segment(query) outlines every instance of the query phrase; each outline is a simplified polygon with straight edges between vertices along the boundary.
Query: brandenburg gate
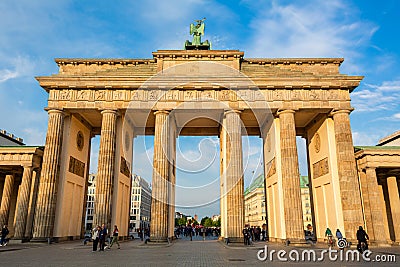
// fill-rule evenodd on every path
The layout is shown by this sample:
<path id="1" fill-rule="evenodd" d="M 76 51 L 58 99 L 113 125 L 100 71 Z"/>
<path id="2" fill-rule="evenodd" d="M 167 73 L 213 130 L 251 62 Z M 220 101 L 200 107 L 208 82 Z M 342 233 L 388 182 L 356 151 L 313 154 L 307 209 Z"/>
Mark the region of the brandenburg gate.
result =
<path id="1" fill-rule="evenodd" d="M 304 240 L 296 135 L 306 139 L 316 233 L 318 238 L 324 238 L 325 227 L 340 228 L 348 239 L 355 239 L 355 230 L 364 223 L 349 117 L 351 111 L 350 94 L 362 80 L 362 76 L 350 76 L 339 73 L 342 58 L 244 58 L 244 52 L 236 50 L 159 50 L 149 59 L 55 59 L 60 69 L 57 74 L 36 78 L 49 95 L 47 110 L 49 119 L 34 221 L 33 240 L 79 238 L 84 230 L 83 223 L 92 136 L 101 135 L 96 186 L 94 224 L 118 225 L 122 236 L 128 230 L 133 140 L 136 135 L 154 135 L 154 152 L 152 186 L 152 207 L 150 241 L 162 242 L 174 236 L 176 138 L 181 135 L 213 135 L 220 137 L 221 236 L 232 242 L 241 240 L 244 224 L 244 197 L 242 137 L 252 135 L 262 137 L 267 196 L 268 228 L 270 240 L 289 240 L 293 242 Z"/>

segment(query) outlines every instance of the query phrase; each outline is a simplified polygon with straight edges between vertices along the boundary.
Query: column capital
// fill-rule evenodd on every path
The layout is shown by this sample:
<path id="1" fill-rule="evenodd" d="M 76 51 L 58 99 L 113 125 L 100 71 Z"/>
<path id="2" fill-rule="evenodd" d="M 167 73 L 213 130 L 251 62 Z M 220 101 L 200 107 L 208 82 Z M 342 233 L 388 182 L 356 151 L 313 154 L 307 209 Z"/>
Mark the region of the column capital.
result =
<path id="1" fill-rule="evenodd" d="M 163 109 L 161 110 L 156 110 L 154 111 L 154 115 L 162 114 L 166 114 L 169 115 L 170 114 L 170 110 Z"/>
<path id="2" fill-rule="evenodd" d="M 236 109 L 225 109 L 224 111 L 224 115 L 230 114 L 231 113 L 235 113 L 239 115 L 242 113 L 242 110 Z"/>
<path id="3" fill-rule="evenodd" d="M 26 163 L 21 165 L 25 170 L 25 168 L 29 168 L 33 169 L 33 164 L 31 163 Z"/>
<path id="4" fill-rule="evenodd" d="M 66 114 L 64 110 L 62 109 L 56 108 L 52 108 L 46 107 L 44 110 L 48 112 L 48 114 L 55 113 L 61 114 L 61 115 L 65 116 Z"/>
<path id="5" fill-rule="evenodd" d="M 111 113 L 116 115 L 117 117 L 119 114 L 119 113 L 117 109 L 99 109 L 102 115 L 107 113 Z"/>
<path id="6" fill-rule="evenodd" d="M 292 109 L 279 109 L 276 113 L 277 116 L 281 116 L 279 115 L 286 113 L 290 113 L 295 114 L 296 112 L 296 110 Z"/>
<path id="7" fill-rule="evenodd" d="M 333 109 L 329 114 L 329 116 L 333 116 L 337 114 L 343 113 L 350 114 L 354 109 L 355 108 L 352 108 L 348 109 Z"/>

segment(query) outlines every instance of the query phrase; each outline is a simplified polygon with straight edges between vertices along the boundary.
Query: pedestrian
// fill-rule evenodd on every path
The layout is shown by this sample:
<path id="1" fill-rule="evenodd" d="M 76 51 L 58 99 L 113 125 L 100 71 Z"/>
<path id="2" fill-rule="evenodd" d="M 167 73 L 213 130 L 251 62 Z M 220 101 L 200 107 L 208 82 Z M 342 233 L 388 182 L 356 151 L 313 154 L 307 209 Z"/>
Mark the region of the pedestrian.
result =
<path id="1" fill-rule="evenodd" d="M 8 242 L 7 243 L 7 238 L 6 238 L 9 233 L 9 231 L 7 225 L 4 225 L 1 231 L 1 233 L 0 246 L 4 246 L 2 245 L 6 246 Z"/>
<path id="2" fill-rule="evenodd" d="M 93 248 L 93 252 L 97 251 L 99 240 L 99 232 L 101 231 L 101 227 L 100 226 L 96 226 L 98 227 L 93 228 L 92 233 Z"/>
<path id="3" fill-rule="evenodd" d="M 331 231 L 330 228 L 327 228 L 325 232 L 325 236 L 327 237 L 328 246 L 333 246 L 333 236 Z"/>
<path id="4" fill-rule="evenodd" d="M 120 249 L 120 245 L 118 241 L 118 235 L 119 231 L 117 225 L 114 225 L 113 235 L 111 243 L 109 247 L 108 248 L 108 249 L 112 249 L 111 248 L 115 242 L 117 243 L 118 247 L 118 249 Z"/>
<path id="5" fill-rule="evenodd" d="M 362 226 L 359 226 L 359 228 L 356 233 L 356 235 L 358 242 L 357 249 L 360 250 L 364 251 L 368 249 L 368 245 L 367 240 L 369 240 L 369 237 L 365 231 Z M 365 245 L 363 246 L 362 247 L 362 242 Z"/>
<path id="6" fill-rule="evenodd" d="M 99 251 L 104 251 L 105 245 L 105 241 L 107 237 L 108 233 L 108 232 L 107 228 L 105 224 L 102 224 L 102 226 L 99 232 L 99 244 L 100 246 Z"/>
<path id="7" fill-rule="evenodd" d="M 343 236 L 340 230 L 338 228 L 336 231 L 336 236 L 338 240 L 342 239 L 343 237 Z"/>

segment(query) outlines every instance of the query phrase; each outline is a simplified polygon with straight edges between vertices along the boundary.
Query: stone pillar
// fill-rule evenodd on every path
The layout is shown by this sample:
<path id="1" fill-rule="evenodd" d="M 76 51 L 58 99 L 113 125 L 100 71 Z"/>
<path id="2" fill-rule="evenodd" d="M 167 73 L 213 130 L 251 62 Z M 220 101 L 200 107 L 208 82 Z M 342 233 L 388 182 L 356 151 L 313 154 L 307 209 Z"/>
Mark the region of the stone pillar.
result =
<path id="1" fill-rule="evenodd" d="M 298 158 L 296 140 L 296 133 L 294 115 L 296 111 L 290 110 L 284 110 L 279 112 L 278 113 L 280 124 L 280 135 L 281 145 L 280 149 L 281 153 L 282 173 L 282 186 L 283 192 L 284 212 L 286 239 L 293 241 L 304 241 L 304 236 L 302 208 L 300 185 L 300 178 L 298 162 Z"/>
<path id="2" fill-rule="evenodd" d="M 350 111 L 348 110 L 340 110 L 332 113 L 333 116 L 338 167 L 338 175 L 341 199 L 342 199 L 342 206 L 344 225 L 345 236 L 350 240 L 356 240 L 356 231 L 358 227 L 364 225 L 364 221 L 363 218 L 359 184 L 356 167 L 354 154 L 354 150 L 350 125 L 349 115 Z"/>
<path id="3" fill-rule="evenodd" d="M 8 223 L 10 208 L 12 194 L 14 187 L 14 175 L 9 174 L 11 175 L 6 175 L 5 180 L 2 197 L 1 201 L 0 212 L 0 224 L 2 228 L 4 224 L 8 224 Z"/>
<path id="4" fill-rule="evenodd" d="M 30 197 L 29 202 L 27 219 L 26 224 L 25 234 L 24 236 L 29 239 L 32 237 L 32 230 L 34 217 L 37 198 L 40 174 L 40 169 L 36 169 L 33 176 L 32 183 L 30 191 Z"/>
<path id="5" fill-rule="evenodd" d="M 388 244 L 389 244 L 392 242 L 390 236 L 389 226 L 386 203 L 385 201 L 384 194 L 383 185 L 379 184 L 378 183 L 379 194 L 380 200 L 381 198 L 380 204 L 381 202 L 381 208 L 383 216 L 383 223 L 385 232 L 385 236 Z"/>
<path id="6" fill-rule="evenodd" d="M 225 128 L 226 134 L 225 138 L 226 146 L 226 167 L 225 171 L 226 175 L 226 185 L 227 223 L 226 221 L 227 227 L 226 232 L 229 242 L 241 242 L 243 239 L 242 231 L 244 227 L 244 186 L 243 169 L 241 121 L 240 116 L 240 111 L 234 110 L 229 110 L 224 113 L 225 119 Z"/>
<path id="7" fill-rule="evenodd" d="M 16 208 L 17 213 L 15 219 L 15 228 L 14 239 L 24 239 L 27 218 L 28 212 L 28 208 L 30 192 L 32 173 L 32 166 L 24 166 L 24 168 L 21 185 L 20 186 L 17 202 L 17 210 Z"/>
<path id="8" fill-rule="evenodd" d="M 168 209 L 169 205 L 168 200 L 169 198 L 168 193 L 169 167 L 170 165 L 168 161 L 169 151 L 170 146 L 169 143 L 169 131 L 170 129 L 169 112 L 164 110 L 155 111 L 155 123 L 154 146 L 153 166 L 152 185 L 151 223 L 150 230 L 150 242 L 163 242 L 167 241 L 168 235 Z"/>
<path id="9" fill-rule="evenodd" d="M 44 241 L 53 236 L 53 232 L 55 217 L 55 212 L 57 197 L 57 189 L 59 177 L 59 168 L 60 156 L 62 145 L 64 114 L 61 110 L 52 109 L 48 111 L 49 119 L 44 152 L 43 157 L 42 170 L 40 180 L 37 204 L 35 218 L 33 239 L 40 241 Z"/>
<path id="10" fill-rule="evenodd" d="M 94 216 L 93 225 L 99 225 L 106 224 L 110 232 L 112 230 L 111 221 L 112 215 L 111 210 L 114 173 L 115 161 L 116 139 L 116 123 L 118 114 L 116 110 L 104 110 L 101 112 L 102 116 L 102 121 L 100 143 L 98 165 L 98 171 L 96 179 Z"/>
<path id="11" fill-rule="evenodd" d="M 387 243 L 385 232 L 384 223 L 384 215 L 382 209 L 383 203 L 381 203 L 381 197 L 377 180 L 376 172 L 375 168 L 371 168 L 367 167 L 366 170 L 366 180 L 368 189 L 368 193 L 369 210 L 365 210 L 365 215 L 369 214 L 368 218 L 366 215 L 366 220 L 370 219 L 370 222 L 367 221 L 367 226 L 371 225 L 367 228 L 370 239 L 378 243 L 382 244 Z"/>
<path id="12" fill-rule="evenodd" d="M 395 237 L 395 241 L 398 245 L 400 242 L 400 204 L 399 191 L 396 177 L 388 177 L 387 180 L 388 193 L 390 202 L 391 214 L 392 215 L 393 227 Z"/>

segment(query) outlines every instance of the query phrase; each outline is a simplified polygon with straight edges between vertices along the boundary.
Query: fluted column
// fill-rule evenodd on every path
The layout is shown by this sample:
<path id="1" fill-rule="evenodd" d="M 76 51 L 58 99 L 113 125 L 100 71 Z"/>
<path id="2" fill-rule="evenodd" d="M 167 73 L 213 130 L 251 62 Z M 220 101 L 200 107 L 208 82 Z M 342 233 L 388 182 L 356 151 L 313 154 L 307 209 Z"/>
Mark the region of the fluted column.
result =
<path id="1" fill-rule="evenodd" d="M 243 237 L 242 231 L 244 227 L 244 189 L 243 168 L 242 145 L 242 139 L 241 126 L 240 111 L 234 110 L 225 111 L 225 128 L 226 134 L 225 138 L 226 146 L 226 166 L 225 173 L 226 171 L 227 211 L 227 227 L 226 232 L 230 242 L 240 241 Z"/>
<path id="2" fill-rule="evenodd" d="M 53 235 L 54 222 L 55 218 L 55 212 L 57 197 L 57 189 L 59 177 L 59 168 L 60 156 L 62 145 L 64 114 L 61 110 L 52 109 L 48 111 L 49 119 L 44 152 L 43 157 L 42 170 L 40 180 L 37 205 L 35 217 L 33 238 L 36 240 L 45 240 Z"/>
<path id="3" fill-rule="evenodd" d="M 286 235 L 286 239 L 293 241 L 304 240 L 301 194 L 300 189 L 300 178 L 298 162 L 298 157 L 296 141 L 296 133 L 294 115 L 296 111 L 290 110 L 283 110 L 278 113 L 280 123 L 280 145 L 282 170 L 282 186 L 283 192 L 284 214 Z"/>
<path id="4" fill-rule="evenodd" d="M 29 239 L 32 237 L 32 230 L 35 211 L 36 204 L 38 193 L 39 182 L 40 174 L 40 169 L 37 169 L 32 172 L 34 173 L 31 185 L 29 202 L 27 219 L 26 222 L 25 235 L 23 236 Z"/>
<path id="5" fill-rule="evenodd" d="M 163 242 L 167 241 L 168 235 L 168 196 L 169 164 L 168 160 L 169 152 L 169 131 L 170 129 L 169 112 L 164 110 L 154 112 L 155 114 L 154 154 L 153 159 L 152 192 L 151 216 L 150 237 L 150 241 L 155 242 Z"/>
<path id="6" fill-rule="evenodd" d="M 116 110 L 104 110 L 101 112 L 102 116 L 102 121 L 100 143 L 98 165 L 98 171 L 96 179 L 95 197 L 94 218 L 93 225 L 99 225 L 106 224 L 109 230 L 110 228 L 112 215 L 111 210 L 114 173 L 115 162 L 116 138 L 116 123 L 118 114 Z"/>
<path id="7" fill-rule="evenodd" d="M 21 185 L 20 186 L 17 202 L 17 210 L 16 208 L 17 213 L 15 219 L 15 228 L 14 239 L 23 239 L 24 237 L 27 218 L 28 212 L 28 208 L 30 191 L 32 174 L 32 166 L 24 166 L 24 168 Z"/>
<path id="8" fill-rule="evenodd" d="M 390 204 L 391 214 L 392 215 L 393 227 L 395 237 L 395 241 L 396 243 L 400 243 L 400 204 L 399 191 L 396 177 L 387 177 L 387 185 Z"/>
<path id="9" fill-rule="evenodd" d="M 375 240 L 375 242 L 380 243 L 387 243 L 385 232 L 384 223 L 384 216 L 382 208 L 383 205 L 381 197 L 377 180 L 376 172 L 375 168 L 371 168 L 367 167 L 366 170 L 366 180 L 368 189 L 368 198 L 369 206 L 368 204 L 369 210 L 365 211 L 366 216 L 366 220 L 371 220 L 366 223 L 371 226 L 367 227 L 368 233 L 371 240 Z"/>
<path id="10" fill-rule="evenodd" d="M 340 193 L 342 202 L 342 206 L 344 225 L 345 236 L 349 239 L 356 239 L 355 233 L 359 226 L 364 225 L 361 202 L 359 184 L 356 167 L 354 154 L 354 150 L 350 125 L 349 115 L 350 111 L 348 110 L 340 110 L 332 113 L 333 117 L 336 145 L 336 150 L 338 166 L 338 170 Z"/>
<path id="11" fill-rule="evenodd" d="M 9 215 L 11 199 L 12 194 L 14 186 L 14 175 L 9 174 L 11 175 L 6 175 L 5 180 L 2 197 L 1 201 L 0 212 L 0 223 L 1 227 L 6 224 L 8 224 Z"/>

